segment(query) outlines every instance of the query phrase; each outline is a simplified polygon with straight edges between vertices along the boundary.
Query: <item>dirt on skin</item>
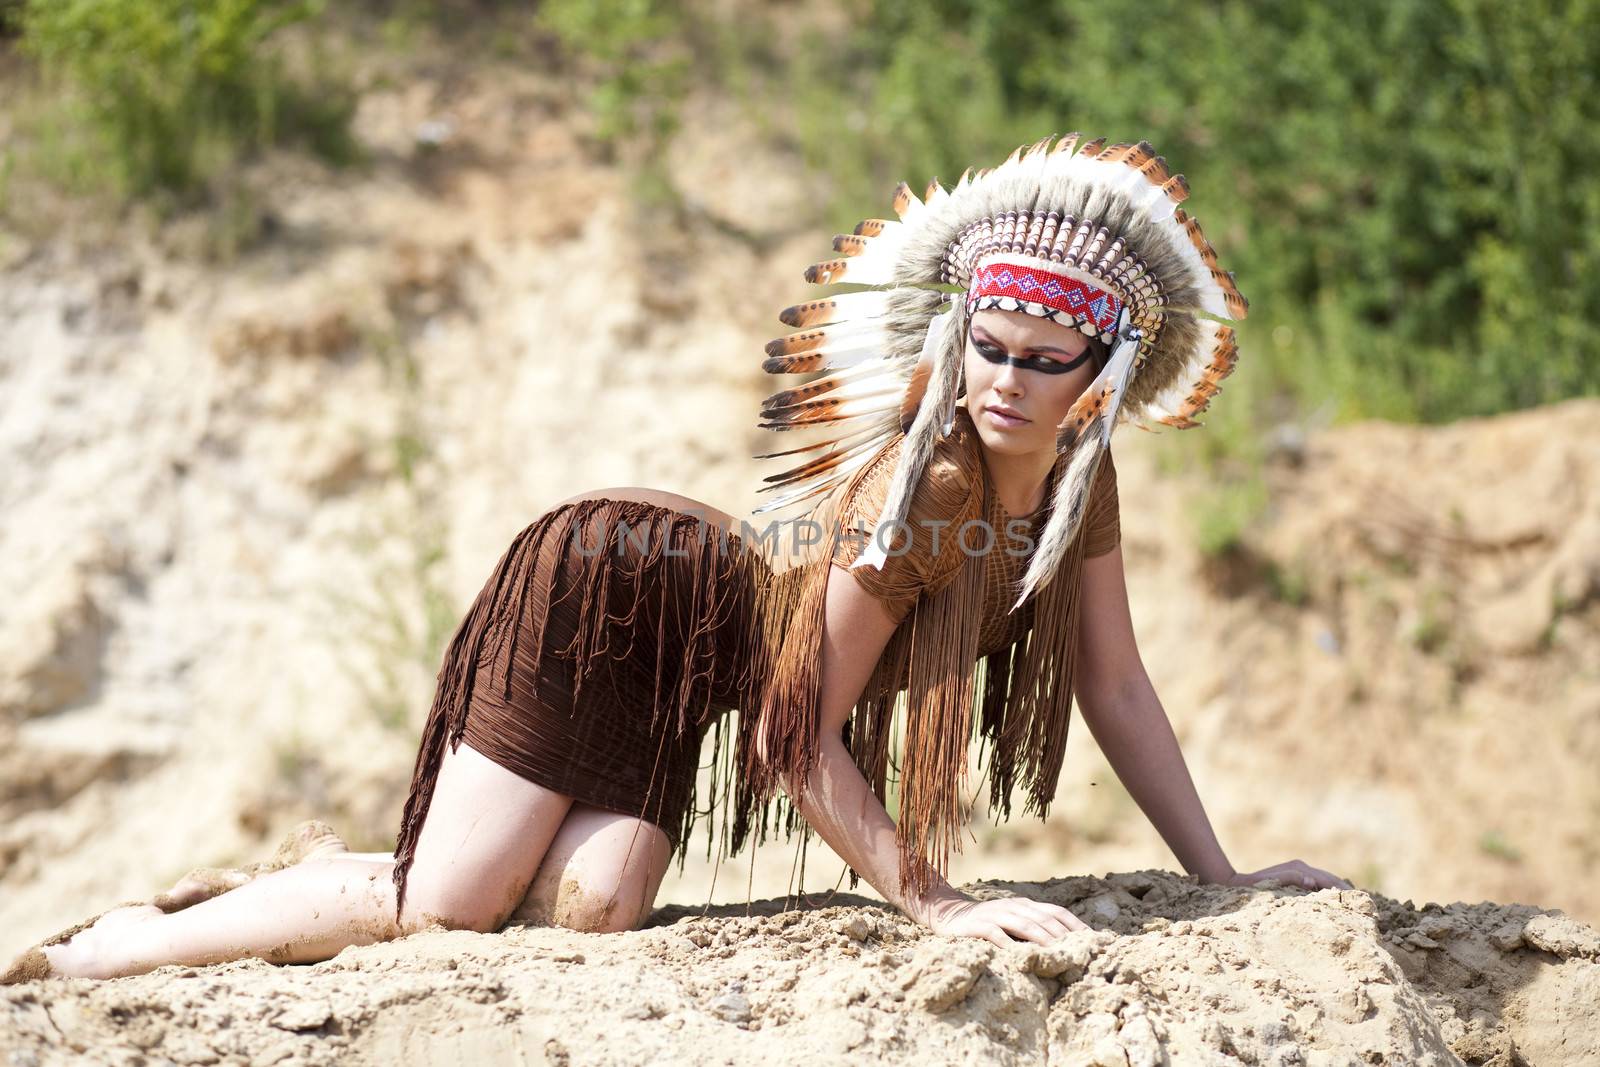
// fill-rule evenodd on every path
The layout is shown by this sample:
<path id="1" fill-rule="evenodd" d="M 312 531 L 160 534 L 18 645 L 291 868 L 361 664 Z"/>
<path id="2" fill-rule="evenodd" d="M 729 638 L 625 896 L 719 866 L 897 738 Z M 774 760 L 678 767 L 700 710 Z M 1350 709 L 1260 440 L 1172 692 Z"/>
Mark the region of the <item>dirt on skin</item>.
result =
<path id="1" fill-rule="evenodd" d="M 55 980 L 0 989 L 0 1063 L 41 1066 L 88 1054 L 105 1063 L 370 1064 L 457 1062 L 635 1063 L 1014 1063 L 1151 1067 L 1160 1064 L 1585 1064 L 1600 1061 L 1600 1033 L 1591 1023 L 1600 998 L 1600 933 L 1562 915 L 1520 905 L 1413 906 L 1358 891 L 1205 887 L 1161 871 L 1026 884 L 989 882 L 968 888 L 980 897 L 1021 893 L 1067 906 L 1092 927 L 1045 948 L 936 937 L 879 904 L 846 895 L 814 910 L 777 900 L 701 913 L 663 908 L 644 931 L 603 935 L 524 925 L 489 935 L 432 930 L 392 943 L 348 949 L 324 964 L 284 968 L 254 961 L 204 968 L 167 967 L 145 976 L 111 981 Z"/>

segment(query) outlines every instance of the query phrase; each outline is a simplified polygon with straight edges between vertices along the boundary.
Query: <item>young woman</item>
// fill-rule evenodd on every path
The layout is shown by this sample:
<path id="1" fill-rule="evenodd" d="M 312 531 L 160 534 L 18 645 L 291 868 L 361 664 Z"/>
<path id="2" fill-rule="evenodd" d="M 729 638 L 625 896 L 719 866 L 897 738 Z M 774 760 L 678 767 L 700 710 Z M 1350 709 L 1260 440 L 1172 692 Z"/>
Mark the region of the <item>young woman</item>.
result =
<path id="1" fill-rule="evenodd" d="M 1241 318 L 1246 307 L 1182 203 L 1188 188 L 1147 145 L 1078 144 L 1076 136 L 1019 150 L 1001 166 L 919 199 L 901 186 L 896 221 L 869 220 L 834 244 L 845 257 L 812 267 L 807 280 L 875 286 L 797 306 L 782 317 L 801 331 L 768 345 L 768 371 L 828 373 L 770 398 L 763 413 L 771 429 L 827 429 L 835 436 L 774 455 L 810 457 L 769 480 L 785 494 L 762 511 L 810 506 L 796 521 L 759 531 L 692 499 L 641 488 L 576 496 L 543 514 L 513 542 L 458 629 L 443 663 L 394 854 L 350 854 L 330 831 L 301 832 L 268 874 L 186 878 L 154 904 L 123 907 L 22 957 L 7 980 L 53 975 L 106 977 L 252 957 L 305 963 L 435 924 L 489 931 L 518 918 L 601 932 L 638 928 L 693 824 L 722 806 L 723 851 L 804 822 L 889 901 L 940 934 L 1047 942 L 1085 925 L 1065 908 L 1023 898 L 972 902 L 941 876 L 965 814 L 960 797 L 974 731 L 987 751 L 990 806 L 1006 817 L 1014 789 L 1042 817 L 1056 789 L 1073 698 L 1115 770 L 1186 869 L 1205 881 L 1245 885 L 1270 877 L 1311 888 L 1350 884 L 1298 860 L 1240 875 L 1220 850 L 1135 645 L 1124 582 L 1110 435 L 1118 417 L 1184 427 L 1203 409 L 1236 359 L 1231 330 L 1202 316 Z M 905 691 L 897 825 L 885 809 L 897 700 Z M 801 562 L 776 572 L 768 538 L 814 534 Z M 714 733 L 710 796 L 696 797 L 696 774 L 706 733 Z"/>

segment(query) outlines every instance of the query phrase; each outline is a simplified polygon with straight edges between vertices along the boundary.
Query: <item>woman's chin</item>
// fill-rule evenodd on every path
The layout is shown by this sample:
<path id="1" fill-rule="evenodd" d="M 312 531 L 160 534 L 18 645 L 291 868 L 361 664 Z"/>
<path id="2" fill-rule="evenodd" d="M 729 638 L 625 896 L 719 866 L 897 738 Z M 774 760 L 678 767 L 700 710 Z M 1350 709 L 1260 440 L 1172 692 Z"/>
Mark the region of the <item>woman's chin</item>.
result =
<path id="1" fill-rule="evenodd" d="M 1024 455 L 1053 447 L 1053 441 L 1044 438 L 1032 423 L 1022 426 L 1002 429 L 995 426 L 984 416 L 976 423 L 980 439 L 986 448 L 992 453 L 1008 455 Z"/>

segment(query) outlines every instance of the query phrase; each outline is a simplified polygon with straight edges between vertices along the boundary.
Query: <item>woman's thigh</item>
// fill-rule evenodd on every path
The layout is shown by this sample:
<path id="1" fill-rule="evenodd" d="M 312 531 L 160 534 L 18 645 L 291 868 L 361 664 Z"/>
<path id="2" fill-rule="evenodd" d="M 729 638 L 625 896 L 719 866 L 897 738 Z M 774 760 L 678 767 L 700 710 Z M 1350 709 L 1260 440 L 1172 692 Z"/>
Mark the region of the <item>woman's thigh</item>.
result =
<path id="1" fill-rule="evenodd" d="M 405 916 L 408 929 L 436 920 L 449 927 L 490 931 L 502 926 L 524 895 L 574 801 L 569 796 L 540 786 L 503 767 L 464 742 L 454 751 L 446 750 L 407 878 Z"/>
<path id="2" fill-rule="evenodd" d="M 671 846 L 665 832 L 653 823 L 579 802 L 573 804 L 542 861 L 527 894 L 513 919 L 593 932 L 612 932 L 639 928 L 647 917 L 670 862 Z"/>

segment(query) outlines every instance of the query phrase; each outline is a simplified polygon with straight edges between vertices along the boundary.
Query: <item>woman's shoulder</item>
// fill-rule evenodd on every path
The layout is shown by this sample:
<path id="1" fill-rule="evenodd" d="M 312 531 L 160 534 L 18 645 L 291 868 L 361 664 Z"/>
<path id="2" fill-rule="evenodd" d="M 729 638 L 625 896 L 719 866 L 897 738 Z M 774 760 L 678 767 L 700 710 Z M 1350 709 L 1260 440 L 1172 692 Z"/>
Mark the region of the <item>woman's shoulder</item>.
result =
<path id="1" fill-rule="evenodd" d="M 959 410 L 951 433 L 935 443 L 912 495 L 906 521 L 914 526 L 918 520 L 953 521 L 971 509 L 972 502 L 981 496 L 983 466 L 976 432 L 963 408 Z M 866 466 L 847 491 L 842 514 L 850 520 L 859 519 L 869 528 L 875 523 L 887 498 L 894 476 L 908 443 L 906 434 L 896 434 Z"/>

